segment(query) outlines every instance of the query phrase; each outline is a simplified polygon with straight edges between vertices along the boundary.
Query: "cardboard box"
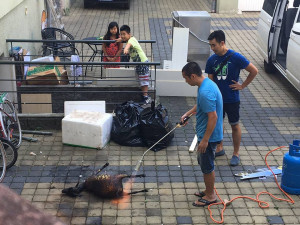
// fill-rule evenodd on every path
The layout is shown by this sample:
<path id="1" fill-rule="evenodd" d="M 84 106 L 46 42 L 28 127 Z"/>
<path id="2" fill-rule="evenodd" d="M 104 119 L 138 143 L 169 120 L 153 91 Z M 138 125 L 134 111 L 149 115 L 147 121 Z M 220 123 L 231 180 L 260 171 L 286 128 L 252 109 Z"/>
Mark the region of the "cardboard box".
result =
<path id="1" fill-rule="evenodd" d="M 37 58 L 32 60 L 32 62 L 54 62 L 54 60 L 53 56 L 45 56 L 43 57 Z"/>
<path id="2" fill-rule="evenodd" d="M 65 71 L 62 66 L 50 65 L 45 65 L 43 66 L 37 66 L 29 67 L 27 73 L 26 80 L 26 84 L 31 85 L 56 85 L 60 84 L 61 85 L 65 85 L 69 83 L 67 73 L 66 69 Z M 57 56 L 55 60 L 57 62 L 61 60 Z"/>
<path id="3" fill-rule="evenodd" d="M 30 114 L 33 113 L 52 113 L 52 101 L 51 94 L 42 94 L 38 93 L 40 94 L 21 94 L 21 101 L 22 113 Z"/>
<path id="4" fill-rule="evenodd" d="M 57 73 L 58 78 L 59 82 L 60 85 L 64 85 L 69 84 L 67 73 L 67 72 L 68 71 L 64 70 L 63 66 L 57 66 L 59 71 L 59 73 Z M 60 58 L 58 56 L 55 58 L 55 62 L 60 62 Z"/>
<path id="5" fill-rule="evenodd" d="M 29 85 L 57 85 L 59 84 L 58 77 L 56 74 L 58 72 L 60 73 L 57 67 L 56 66 L 46 65 L 47 66 L 43 66 L 29 67 L 27 73 L 26 80 L 26 84 Z"/>
<path id="6" fill-rule="evenodd" d="M 58 76 L 59 84 L 61 85 L 65 85 L 69 84 L 67 73 L 67 71 L 63 69 L 60 73 L 60 76 Z"/>

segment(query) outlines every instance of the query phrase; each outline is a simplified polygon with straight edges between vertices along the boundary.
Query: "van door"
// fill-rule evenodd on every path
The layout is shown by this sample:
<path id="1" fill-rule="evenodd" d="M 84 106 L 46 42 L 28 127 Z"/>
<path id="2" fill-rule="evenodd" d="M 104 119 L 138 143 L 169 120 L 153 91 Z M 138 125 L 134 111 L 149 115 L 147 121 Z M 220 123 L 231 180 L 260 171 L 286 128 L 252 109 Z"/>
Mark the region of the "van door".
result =
<path id="1" fill-rule="evenodd" d="M 276 63 L 275 66 L 280 70 L 282 74 L 285 74 L 287 59 L 287 53 L 288 45 L 290 38 L 292 28 L 296 19 L 297 12 L 298 10 L 298 6 L 300 2 L 300 0 L 293 0 L 295 1 L 291 1 L 289 7 L 285 7 L 285 9 L 282 21 L 282 25 L 280 31 L 280 37 L 278 43 L 276 59 Z"/>
<path id="2" fill-rule="evenodd" d="M 281 1 L 279 0 L 265 0 L 263 4 L 263 7 L 260 14 L 260 18 L 258 23 L 257 38 L 257 46 L 259 51 L 263 57 L 264 61 L 268 62 L 268 40 L 271 27 L 273 18 L 273 15 L 278 1 Z"/>
<path id="3" fill-rule="evenodd" d="M 287 54 L 287 63 L 286 76 L 289 81 L 300 91 L 300 72 L 299 74 L 300 68 L 299 58 L 300 50 L 300 8 L 298 4 L 298 10 L 296 18 L 290 34 L 290 38 L 288 43 Z M 298 0 L 299 4 L 300 2 L 299 0 Z"/>
<path id="4" fill-rule="evenodd" d="M 274 11 L 273 18 L 271 23 L 271 27 L 269 32 L 268 43 L 268 62 L 273 62 L 276 60 L 277 52 L 279 41 L 280 34 L 283 20 L 283 16 L 286 10 L 287 4 L 288 4 L 288 0 L 278 0 Z"/>

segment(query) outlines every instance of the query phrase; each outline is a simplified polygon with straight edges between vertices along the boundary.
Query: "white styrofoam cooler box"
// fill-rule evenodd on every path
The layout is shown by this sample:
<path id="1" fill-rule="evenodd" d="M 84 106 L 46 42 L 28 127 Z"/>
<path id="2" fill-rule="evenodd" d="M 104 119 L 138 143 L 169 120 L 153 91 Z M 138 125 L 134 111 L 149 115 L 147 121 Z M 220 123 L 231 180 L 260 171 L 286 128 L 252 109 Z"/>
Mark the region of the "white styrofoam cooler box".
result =
<path id="1" fill-rule="evenodd" d="M 79 111 L 74 111 L 68 115 L 63 118 L 62 123 L 62 142 L 65 144 L 84 147 L 101 149 L 107 144 L 110 139 L 110 135 L 112 124 L 113 119 L 112 114 L 106 113 L 95 112 Z"/>
<path id="2" fill-rule="evenodd" d="M 105 113 L 106 108 L 105 105 L 105 101 L 65 101 L 64 104 L 64 115 L 66 116 L 72 112 L 76 110 L 87 111 L 94 112 L 98 112 Z"/>

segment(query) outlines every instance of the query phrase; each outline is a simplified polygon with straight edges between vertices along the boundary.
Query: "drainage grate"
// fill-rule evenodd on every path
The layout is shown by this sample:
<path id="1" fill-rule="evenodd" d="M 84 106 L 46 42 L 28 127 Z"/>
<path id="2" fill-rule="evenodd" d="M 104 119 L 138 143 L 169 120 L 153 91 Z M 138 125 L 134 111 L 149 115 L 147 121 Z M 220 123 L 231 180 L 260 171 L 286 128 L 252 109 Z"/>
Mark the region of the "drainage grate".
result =
<path id="1" fill-rule="evenodd" d="M 192 224 L 193 222 L 192 223 L 192 218 L 190 217 L 179 216 L 175 219 L 177 219 L 177 224 Z"/>
<path id="2" fill-rule="evenodd" d="M 279 216 L 267 216 L 267 220 L 269 223 L 270 224 L 284 224 L 284 223 L 283 219 Z"/>

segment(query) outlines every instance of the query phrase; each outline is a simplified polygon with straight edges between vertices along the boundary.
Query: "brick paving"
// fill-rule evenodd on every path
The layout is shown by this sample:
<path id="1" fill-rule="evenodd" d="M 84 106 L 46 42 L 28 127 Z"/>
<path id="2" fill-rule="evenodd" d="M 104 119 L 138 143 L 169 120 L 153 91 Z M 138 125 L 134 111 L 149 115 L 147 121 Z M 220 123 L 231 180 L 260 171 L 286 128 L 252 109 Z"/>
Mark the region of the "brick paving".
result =
<path id="1" fill-rule="evenodd" d="M 19 158 L 15 166 L 8 170 L 4 183 L 40 209 L 59 218 L 69 224 L 212 224 L 207 208 L 196 208 L 191 205 L 196 199 L 193 193 L 204 188 L 203 177 L 197 162 L 195 153 L 189 153 L 188 148 L 194 136 L 195 117 L 186 127 L 176 129 L 174 139 L 168 148 L 155 153 L 150 151 L 146 156 L 140 171 L 146 173 L 146 178 L 136 178 L 133 190 L 148 188 L 149 193 L 139 193 L 131 198 L 126 209 L 105 200 L 97 198 L 83 191 L 82 197 L 72 198 L 61 195 L 62 188 L 73 186 L 80 180 L 90 175 L 108 161 L 111 165 L 106 169 L 107 173 L 130 173 L 142 155 L 146 148 L 120 146 L 112 142 L 103 150 L 95 150 L 61 145 L 61 131 L 53 131 L 53 136 L 33 136 L 39 140 L 37 143 L 24 142 L 19 150 Z M 230 126 L 225 122 L 224 144 L 227 154 L 216 159 L 216 187 L 221 197 L 231 199 L 240 195 L 246 195 L 254 198 L 258 192 L 267 190 L 279 197 L 283 197 L 272 178 L 241 181 L 233 175 L 240 171 L 265 167 L 264 155 L 273 148 L 291 143 L 293 139 L 300 138 L 300 95 L 280 74 L 272 75 L 266 74 L 263 69 L 263 60 L 256 49 L 256 29 L 259 13 L 248 13 L 239 15 L 217 14 L 212 13 L 212 29 L 223 29 L 226 33 L 228 46 L 244 55 L 259 69 L 259 73 L 251 85 L 241 92 L 241 125 L 243 133 L 241 147 L 241 165 L 236 167 L 227 166 L 233 151 Z M 157 41 L 153 49 L 153 61 L 170 60 L 171 50 L 170 42 L 172 21 L 170 13 L 179 10 L 203 10 L 210 11 L 210 1 L 182 0 L 132 0 L 130 10 L 98 7 L 91 9 L 83 9 L 83 1 L 76 0 L 72 7 L 69 16 L 64 18 L 66 30 L 74 35 L 76 39 L 100 35 L 104 33 L 109 22 L 115 20 L 121 25 L 126 23 L 133 28 L 133 34 L 139 39 L 149 40 L 153 39 Z M 225 210 L 225 224 L 300 224 L 300 196 L 292 196 L 296 204 L 278 201 L 264 194 L 260 199 L 270 202 L 270 208 L 260 209 L 256 203 L 245 199 L 239 199 Z M 185 111 L 195 104 L 196 99 L 189 97 L 160 97 L 159 101 L 168 108 L 171 120 L 175 123 Z M 274 152 L 269 158 L 269 164 L 273 166 L 282 165 L 282 158 L 287 149 Z M 220 208 L 215 207 L 213 212 L 219 220 Z M 247 73 L 241 72 L 241 80 L 245 79 Z M 145 46 L 148 55 L 152 52 Z M 36 156 L 30 155 L 32 151 Z M 85 47 L 84 51 L 90 51 Z"/>

